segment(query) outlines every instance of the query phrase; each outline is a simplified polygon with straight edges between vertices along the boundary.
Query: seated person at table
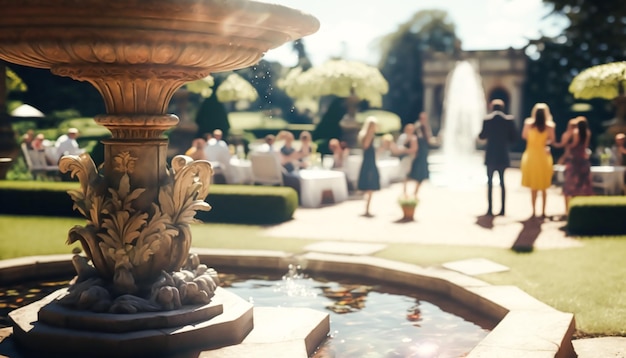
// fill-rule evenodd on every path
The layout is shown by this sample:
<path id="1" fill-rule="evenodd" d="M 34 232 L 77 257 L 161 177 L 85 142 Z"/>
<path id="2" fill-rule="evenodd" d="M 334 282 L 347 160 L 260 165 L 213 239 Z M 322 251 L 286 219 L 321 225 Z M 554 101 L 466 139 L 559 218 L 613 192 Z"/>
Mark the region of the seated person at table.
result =
<path id="1" fill-rule="evenodd" d="M 33 139 L 30 144 L 30 149 L 35 150 L 43 151 L 44 150 L 48 147 L 50 146 L 50 141 L 46 140 L 43 134 L 39 132 Z"/>
<path id="2" fill-rule="evenodd" d="M 381 138 L 381 143 L 377 150 L 377 158 L 382 159 L 389 158 L 393 156 L 397 156 L 401 154 L 401 151 L 399 151 L 393 138 L 393 135 L 386 133 Z"/>
<path id="3" fill-rule="evenodd" d="M 32 143 L 35 138 L 34 130 L 30 129 L 22 136 L 22 143 L 24 143 L 25 144 L 27 149 L 33 149 L 32 144 Z"/>
<path id="4" fill-rule="evenodd" d="M 403 177 L 407 175 L 410 172 L 412 164 L 417 152 L 417 138 L 416 127 L 414 123 L 407 123 L 402 134 L 396 139 L 394 156 L 396 156 L 401 160 L 400 165 L 401 169 L 400 170 Z"/>
<path id="5" fill-rule="evenodd" d="M 409 148 L 412 141 L 416 135 L 416 129 L 414 123 L 407 123 L 404 127 L 403 133 L 400 134 L 396 140 L 395 146 L 396 148 L 396 155 L 401 159 L 407 155 L 407 151 L 402 149 Z"/>
<path id="6" fill-rule="evenodd" d="M 298 194 L 299 199 L 300 197 L 300 180 L 297 174 L 293 172 L 288 172 L 284 165 L 283 160 L 283 150 L 277 151 L 274 148 L 274 144 L 276 139 L 283 140 L 287 143 L 291 137 L 291 142 L 293 142 L 293 134 L 287 131 L 280 131 L 277 136 L 271 135 L 267 135 L 265 138 L 265 143 L 258 148 L 257 151 L 262 152 L 269 152 L 274 153 L 278 161 L 282 166 L 282 177 L 284 185 L 293 188 Z M 295 162 L 297 158 L 295 155 L 295 148 L 293 152 Z"/>
<path id="7" fill-rule="evenodd" d="M 214 175 L 215 179 L 215 183 L 224 183 L 229 182 L 230 177 L 229 175 L 229 171 L 231 155 L 227 145 L 220 139 L 215 138 L 215 131 L 211 139 L 207 140 L 207 144 L 204 148 L 204 152 L 206 160 L 210 161 L 213 166 L 215 173 Z"/>
<path id="8" fill-rule="evenodd" d="M 346 160 L 349 155 L 349 149 L 347 146 L 346 142 L 340 142 L 337 138 L 332 138 L 329 142 L 329 149 L 332 153 L 333 159 L 333 164 L 332 169 L 342 169 Z"/>
<path id="9" fill-rule="evenodd" d="M 310 166 L 311 155 L 314 151 L 311 133 L 307 131 L 302 131 L 299 136 L 299 138 L 301 145 L 300 149 L 298 151 L 300 166 L 300 168 L 305 168 Z"/>
<path id="10" fill-rule="evenodd" d="M 255 151 L 264 152 L 276 152 L 274 146 L 277 137 L 271 134 L 269 134 L 265 136 L 263 140 L 263 144 L 260 145 L 254 149 Z"/>
<path id="11" fill-rule="evenodd" d="M 227 147 L 228 147 L 227 143 L 223 140 L 223 134 L 222 130 L 218 129 L 215 129 L 212 133 L 212 134 L 211 138 L 207 138 L 207 143 L 210 145 L 214 145 L 216 144 L 220 146 Z"/>
<path id="12" fill-rule="evenodd" d="M 206 160 L 206 155 L 204 150 L 207 145 L 207 141 L 203 138 L 197 138 L 192 141 L 192 145 L 185 153 L 185 155 L 190 157 L 194 160 Z"/>
<path id="13" fill-rule="evenodd" d="M 45 163 L 41 162 L 36 164 L 41 165 L 57 165 L 58 159 L 55 154 L 56 153 L 56 149 L 51 141 L 45 139 L 44 134 L 40 133 L 33 137 L 30 143 L 30 148 L 27 149 L 31 150 L 36 151 L 44 153 Z M 33 161 L 37 161 L 41 159 L 40 156 Z M 32 156 L 30 160 L 33 160 Z"/>
<path id="14" fill-rule="evenodd" d="M 616 166 L 626 166 L 626 149 L 625 145 L 626 141 L 626 135 L 623 133 L 619 133 L 615 135 L 615 143 L 612 148 L 612 152 L 611 165 Z"/>
<path id="15" fill-rule="evenodd" d="M 79 131 L 75 128 L 69 128 L 66 134 L 62 135 L 57 139 L 55 143 L 56 153 L 56 161 L 58 161 L 62 156 L 67 155 L 78 155 L 84 153 L 84 149 L 80 149 L 76 139 L 78 136 Z"/>
<path id="16" fill-rule="evenodd" d="M 626 166 L 626 146 L 625 148 L 626 140 L 626 135 L 623 133 L 618 133 L 615 137 L 615 143 L 612 148 L 611 165 L 616 166 Z M 624 179 L 623 194 L 626 194 L 626 170 L 624 173 Z"/>
<path id="17" fill-rule="evenodd" d="M 300 167 L 300 161 L 301 157 L 300 155 L 293 146 L 294 136 L 291 132 L 285 131 L 281 131 L 278 135 L 278 139 L 284 141 L 284 143 L 280 150 L 281 165 L 283 166 L 288 173 L 293 173 L 296 169 Z"/>

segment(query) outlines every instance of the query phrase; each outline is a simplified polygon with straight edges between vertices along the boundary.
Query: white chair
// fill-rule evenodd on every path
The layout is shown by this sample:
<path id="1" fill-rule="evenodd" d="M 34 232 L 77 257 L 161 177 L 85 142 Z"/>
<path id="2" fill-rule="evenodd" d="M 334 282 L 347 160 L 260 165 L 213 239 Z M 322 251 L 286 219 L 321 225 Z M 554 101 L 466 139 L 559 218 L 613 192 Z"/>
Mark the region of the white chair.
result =
<path id="1" fill-rule="evenodd" d="M 227 146 L 216 141 L 213 141 L 204 148 L 205 154 L 207 160 L 212 163 L 214 171 L 214 176 L 219 175 L 223 176 L 225 182 L 230 184 L 234 181 L 231 169 L 230 164 L 231 155 Z"/>
<path id="2" fill-rule="evenodd" d="M 37 179 L 41 178 L 46 179 L 50 178 L 57 179 L 59 174 L 59 169 L 58 165 L 49 165 L 46 158 L 46 154 L 44 150 L 34 150 L 28 149 L 26 143 L 21 143 L 21 149 L 25 160 L 29 170 L 32 175 Z"/>
<path id="3" fill-rule="evenodd" d="M 253 184 L 270 185 L 277 185 L 282 186 L 284 185 L 282 173 L 283 168 L 276 154 L 272 152 L 250 152 L 248 157 L 251 163 L 252 179 Z"/>

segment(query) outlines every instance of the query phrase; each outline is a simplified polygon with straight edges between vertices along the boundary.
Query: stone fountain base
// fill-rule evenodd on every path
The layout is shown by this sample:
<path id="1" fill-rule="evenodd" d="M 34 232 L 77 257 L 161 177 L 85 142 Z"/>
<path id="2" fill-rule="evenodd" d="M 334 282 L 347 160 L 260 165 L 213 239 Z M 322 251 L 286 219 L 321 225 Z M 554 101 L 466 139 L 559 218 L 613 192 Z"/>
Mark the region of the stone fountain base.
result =
<path id="1" fill-rule="evenodd" d="M 244 356 L 251 357 L 272 356 L 309 357 L 325 338 L 330 328 L 328 314 L 308 309 L 256 308 L 246 301 L 224 289 L 218 288 L 212 302 L 206 305 L 185 307 L 174 311 L 133 314 L 103 314 L 77 311 L 65 308 L 56 303 L 56 299 L 64 294 L 65 289 L 59 290 L 43 299 L 14 311 L 9 315 L 13 322 L 13 334 L 10 339 L 28 351 L 15 349 L 8 355 L 13 358 L 28 356 L 28 353 L 43 354 L 47 356 L 132 357 L 144 356 L 193 357 L 221 357 Z"/>

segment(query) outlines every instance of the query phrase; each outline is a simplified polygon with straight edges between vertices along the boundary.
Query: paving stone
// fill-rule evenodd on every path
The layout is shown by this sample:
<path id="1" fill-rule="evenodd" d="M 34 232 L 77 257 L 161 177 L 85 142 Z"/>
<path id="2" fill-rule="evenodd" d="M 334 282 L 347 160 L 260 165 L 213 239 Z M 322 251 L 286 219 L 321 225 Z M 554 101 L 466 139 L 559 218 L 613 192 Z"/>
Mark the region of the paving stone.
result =
<path id="1" fill-rule="evenodd" d="M 504 272 L 510 270 L 507 266 L 502 265 L 487 259 L 481 258 L 476 258 L 472 259 L 468 259 L 444 263 L 442 266 L 448 269 L 460 272 L 467 275 L 477 275 L 500 272 Z"/>
<path id="2" fill-rule="evenodd" d="M 600 337 L 598 338 L 582 339 L 574 340 L 573 343 L 575 350 L 579 358 L 596 358 L 600 357 L 607 358 L 626 358 L 626 337 Z"/>
<path id="3" fill-rule="evenodd" d="M 330 253 L 348 255 L 372 255 L 386 247 L 386 244 L 372 244 L 348 242 L 325 241 L 307 245 L 305 248 L 306 251 L 315 252 Z"/>

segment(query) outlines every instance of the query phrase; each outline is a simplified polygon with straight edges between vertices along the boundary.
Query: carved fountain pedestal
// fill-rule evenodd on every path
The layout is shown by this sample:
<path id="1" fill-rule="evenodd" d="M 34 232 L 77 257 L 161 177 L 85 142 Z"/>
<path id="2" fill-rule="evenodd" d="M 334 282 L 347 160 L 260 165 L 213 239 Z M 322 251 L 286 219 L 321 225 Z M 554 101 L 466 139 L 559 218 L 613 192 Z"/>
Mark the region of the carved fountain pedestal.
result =
<path id="1" fill-rule="evenodd" d="M 208 349 L 242 342 L 254 326 L 252 305 L 219 288 L 216 273 L 190 256 L 191 238 L 190 224 L 197 210 L 210 210 L 206 202 L 212 173 L 211 163 L 178 156 L 166 164 L 168 142 L 163 133 L 179 121 L 175 115 L 165 113 L 174 92 L 187 82 L 206 77 L 210 73 L 237 69 L 256 64 L 267 50 L 317 31 L 319 23 L 314 17 L 286 7 L 247 0 L 21 0 L 0 0 L 0 60 L 50 70 L 55 74 L 91 83 L 102 94 L 108 113 L 96 117 L 96 121 L 110 130 L 113 136 L 104 142 L 105 163 L 94 163 L 88 155 L 62 157 L 59 168 L 80 180 L 81 189 L 70 192 L 75 208 L 87 218 L 86 225 L 71 228 L 67 242 L 80 242 L 86 255 L 75 257 L 76 281 L 68 290 L 58 291 L 45 299 L 11 313 L 14 339 L 19 345 L 50 353 L 98 356 L 127 356 L 176 354 L 183 350 Z M 318 331 L 328 320 L 325 315 L 311 331 Z"/>

